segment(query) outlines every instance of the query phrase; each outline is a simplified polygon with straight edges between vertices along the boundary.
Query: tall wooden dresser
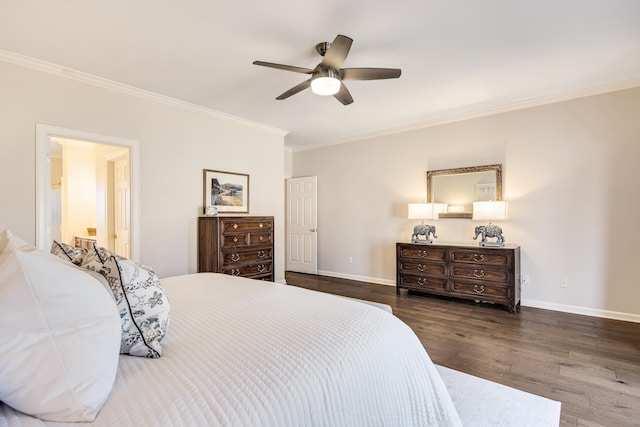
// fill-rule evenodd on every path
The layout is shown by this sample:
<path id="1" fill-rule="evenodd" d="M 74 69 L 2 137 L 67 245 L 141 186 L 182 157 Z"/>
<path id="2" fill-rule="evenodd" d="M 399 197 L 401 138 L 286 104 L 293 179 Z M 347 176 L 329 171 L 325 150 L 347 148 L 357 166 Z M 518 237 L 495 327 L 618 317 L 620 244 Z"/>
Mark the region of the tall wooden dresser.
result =
<path id="1" fill-rule="evenodd" d="M 520 247 L 516 245 L 506 245 L 502 247 L 482 247 L 466 245 L 397 243 L 397 294 L 403 288 L 410 290 L 453 297 L 491 302 L 506 305 L 513 314 L 520 302 L 521 279 L 520 272 Z"/>
<path id="2" fill-rule="evenodd" d="M 274 219 L 270 216 L 216 216 L 214 217 L 199 217 L 198 224 L 198 272 L 214 272 L 263 280 L 274 281 L 273 264 L 274 242 Z"/>

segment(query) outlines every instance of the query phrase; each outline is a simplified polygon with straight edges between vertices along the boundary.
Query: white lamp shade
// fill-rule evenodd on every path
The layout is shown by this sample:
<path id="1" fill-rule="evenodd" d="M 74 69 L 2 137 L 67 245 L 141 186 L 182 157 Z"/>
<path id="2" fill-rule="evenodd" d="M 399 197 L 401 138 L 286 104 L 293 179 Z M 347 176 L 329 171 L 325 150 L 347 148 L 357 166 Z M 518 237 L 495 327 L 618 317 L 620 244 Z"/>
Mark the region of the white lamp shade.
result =
<path id="1" fill-rule="evenodd" d="M 481 201 L 477 202 L 473 202 L 473 220 L 484 220 L 489 221 L 494 220 L 498 221 L 507 219 L 508 202 L 504 201 Z"/>
<path id="2" fill-rule="evenodd" d="M 446 212 L 447 208 L 447 204 L 439 203 L 410 203 L 408 206 L 408 219 L 423 219 L 438 220 L 438 213 Z"/>

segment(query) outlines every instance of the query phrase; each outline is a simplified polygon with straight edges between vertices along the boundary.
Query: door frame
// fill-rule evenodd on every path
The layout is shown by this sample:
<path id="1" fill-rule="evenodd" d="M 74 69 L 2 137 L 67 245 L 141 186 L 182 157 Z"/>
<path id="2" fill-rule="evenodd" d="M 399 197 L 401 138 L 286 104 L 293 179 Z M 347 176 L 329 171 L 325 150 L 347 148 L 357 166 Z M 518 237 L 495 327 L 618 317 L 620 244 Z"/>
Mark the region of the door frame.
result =
<path id="1" fill-rule="evenodd" d="M 48 201 L 48 193 L 50 186 L 50 141 L 52 137 L 56 137 L 79 140 L 107 145 L 112 145 L 127 148 L 130 154 L 131 204 L 131 259 L 139 262 L 140 256 L 140 143 L 136 140 L 44 124 L 36 123 L 36 241 L 36 246 L 43 250 L 49 250 L 51 236 L 50 223 L 50 207 Z"/>

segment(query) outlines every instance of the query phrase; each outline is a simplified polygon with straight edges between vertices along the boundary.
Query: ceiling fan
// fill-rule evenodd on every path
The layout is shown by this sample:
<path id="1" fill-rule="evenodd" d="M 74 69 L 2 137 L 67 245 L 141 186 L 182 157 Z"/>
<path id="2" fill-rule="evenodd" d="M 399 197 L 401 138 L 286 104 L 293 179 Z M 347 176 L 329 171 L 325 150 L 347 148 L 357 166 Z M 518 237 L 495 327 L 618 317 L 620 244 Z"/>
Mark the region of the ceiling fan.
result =
<path id="1" fill-rule="evenodd" d="M 345 35 L 337 35 L 333 42 L 321 42 L 316 45 L 316 50 L 324 59 L 313 69 L 254 60 L 253 64 L 268 67 L 312 75 L 309 79 L 293 87 L 276 98 L 278 100 L 283 100 L 310 87 L 315 94 L 327 96 L 332 95 L 344 105 L 352 104 L 353 98 L 343 82 L 345 80 L 372 80 L 398 78 L 401 74 L 401 69 L 381 68 L 341 68 L 350 50 L 353 40 Z"/>

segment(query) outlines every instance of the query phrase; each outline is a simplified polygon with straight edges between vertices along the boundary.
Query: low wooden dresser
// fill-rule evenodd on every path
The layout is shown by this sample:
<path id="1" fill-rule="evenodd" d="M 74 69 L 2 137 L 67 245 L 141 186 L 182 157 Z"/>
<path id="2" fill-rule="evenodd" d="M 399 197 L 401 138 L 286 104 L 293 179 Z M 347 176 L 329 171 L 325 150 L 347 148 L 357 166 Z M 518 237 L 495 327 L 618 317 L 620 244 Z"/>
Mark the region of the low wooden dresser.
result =
<path id="1" fill-rule="evenodd" d="M 396 290 L 399 295 L 401 288 L 432 294 L 490 302 L 507 306 L 511 313 L 515 313 L 517 307 L 520 303 L 521 278 L 520 269 L 520 247 L 516 245 L 506 245 L 502 247 L 481 247 L 469 245 L 439 244 L 421 244 L 397 243 L 397 271 Z"/>
<path id="2" fill-rule="evenodd" d="M 97 241 L 95 238 L 88 237 L 82 236 L 74 236 L 74 246 L 78 248 L 87 249 L 93 249 L 94 245 Z"/>
<path id="3" fill-rule="evenodd" d="M 274 242 L 274 219 L 270 216 L 216 216 L 214 217 L 199 217 L 198 226 L 198 272 L 214 272 L 263 280 L 274 281 L 273 264 Z"/>

